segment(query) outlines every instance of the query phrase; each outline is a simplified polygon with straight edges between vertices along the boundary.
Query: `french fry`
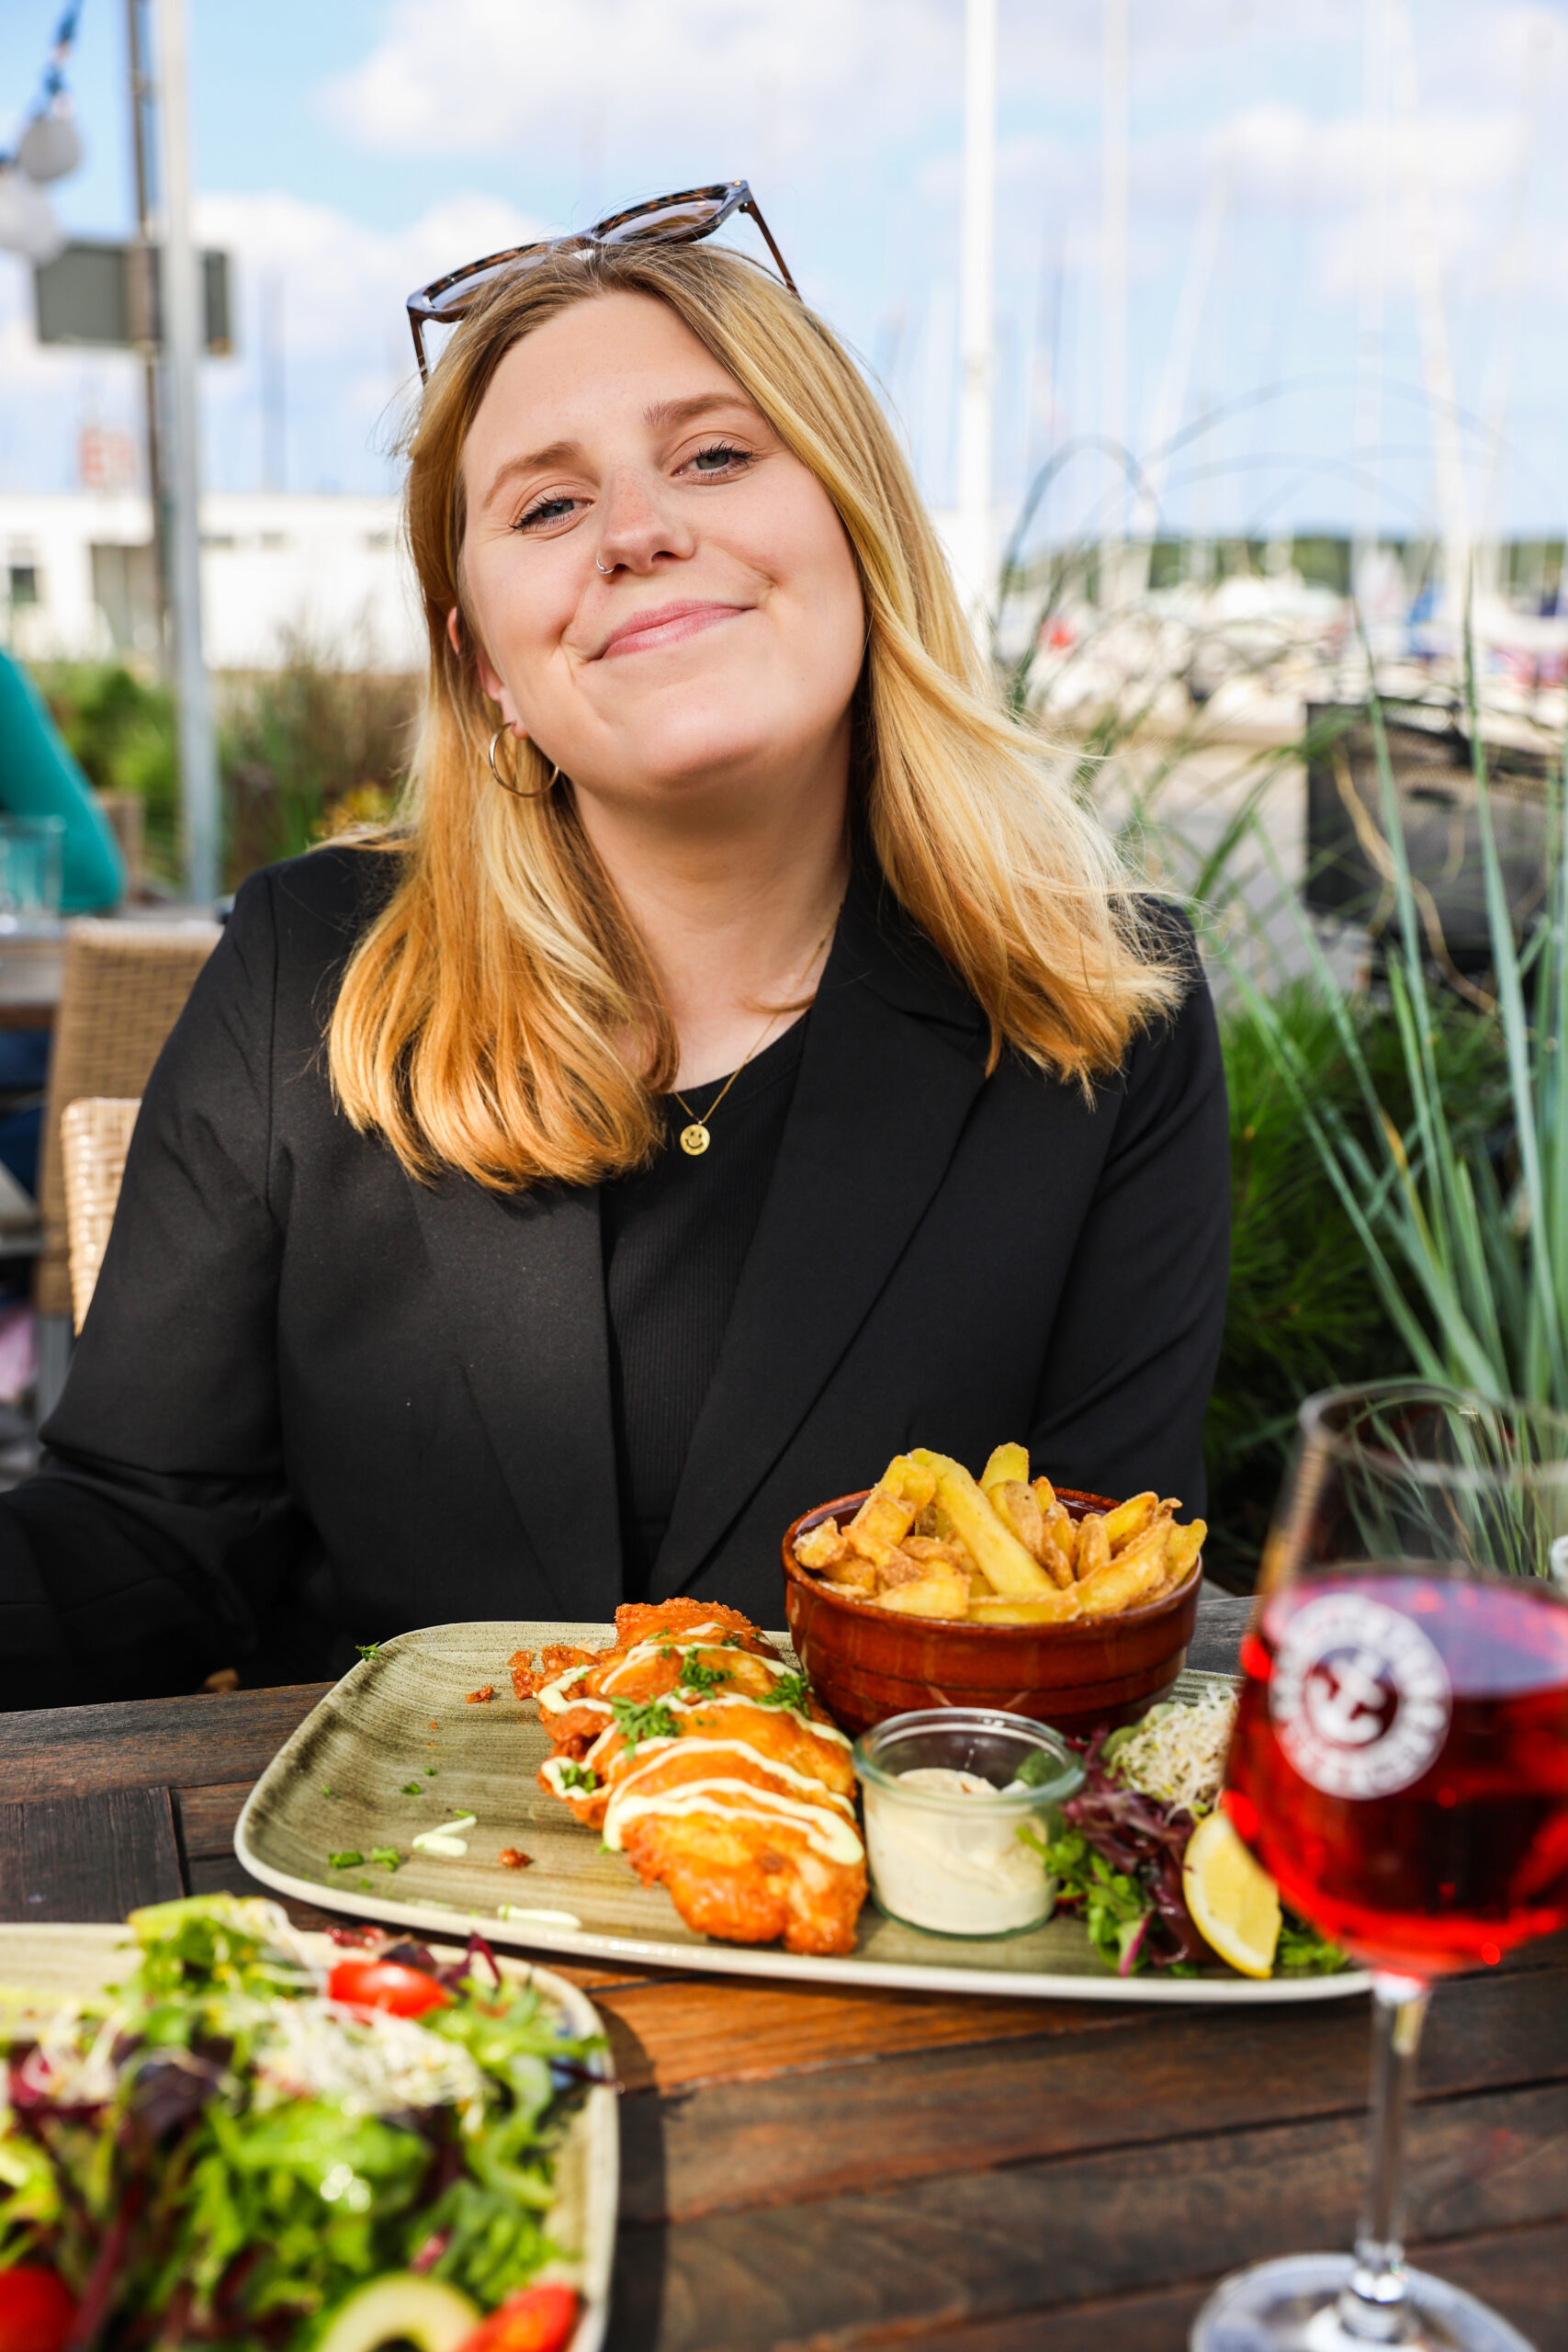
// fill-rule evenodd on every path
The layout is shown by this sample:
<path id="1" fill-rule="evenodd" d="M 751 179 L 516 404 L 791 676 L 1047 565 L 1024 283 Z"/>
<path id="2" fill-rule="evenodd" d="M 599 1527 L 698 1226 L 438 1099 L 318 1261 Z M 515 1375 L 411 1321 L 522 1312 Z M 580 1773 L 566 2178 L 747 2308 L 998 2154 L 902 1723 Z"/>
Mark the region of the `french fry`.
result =
<path id="1" fill-rule="evenodd" d="M 829 1568 L 826 1578 L 837 1590 L 853 1587 L 859 1596 L 865 1597 L 874 1592 L 878 1572 L 874 1564 L 852 1554 L 847 1555 Z"/>
<path id="2" fill-rule="evenodd" d="M 1066 1530 L 1053 1523 L 1044 1527 L 1041 1563 L 1057 1589 L 1066 1589 L 1074 1583 L 1074 1541 L 1069 1522 Z"/>
<path id="3" fill-rule="evenodd" d="M 1099 1569 L 1089 1580 L 1077 1583 L 1074 1589 L 1084 1615 L 1096 1618 L 1117 1614 L 1150 1597 L 1165 1579 L 1164 1546 L 1150 1546 L 1134 1558 L 1124 1555 Z"/>
<path id="4" fill-rule="evenodd" d="M 863 1552 L 865 1556 L 875 1556 L 879 1547 L 898 1544 L 913 1524 L 916 1514 L 915 1506 L 881 1486 L 872 1491 L 844 1532 L 851 1548 Z"/>
<path id="5" fill-rule="evenodd" d="M 1148 1490 L 1075 1521 L 1044 1475 L 1030 1480 L 1027 1448 L 1011 1442 L 995 1447 L 978 1481 L 954 1458 L 921 1448 L 896 1457 L 846 1527 L 826 1521 L 795 1541 L 795 1557 L 842 1598 L 874 1603 L 903 1614 L 1001 1625 L 1058 1623 L 1110 1617 L 1178 1590 L 1190 1579 L 1208 1531 L 1203 1521 L 1177 1524 L 1180 1502 Z"/>
<path id="6" fill-rule="evenodd" d="M 1029 1461 L 1026 1448 L 1015 1442 L 999 1444 L 992 1451 L 977 1483 L 988 1499 L 996 1487 L 1011 1482 L 1028 1483 L 1029 1477 Z"/>
<path id="7" fill-rule="evenodd" d="M 1059 1530 L 1071 1526 L 1065 1510 L 1053 1499 L 1048 1511 L 1042 1510 L 1037 1487 L 1009 1480 L 992 1488 L 987 1496 L 994 1510 L 1045 1570 L 1054 1584 L 1060 1589 L 1073 1581 L 1071 1536 L 1065 1539 Z"/>
<path id="8" fill-rule="evenodd" d="M 1071 1586 L 1063 1590 L 1052 1590 L 1047 1596 L 1027 1600 L 979 1599 L 971 1600 L 967 1613 L 971 1622 L 990 1624 L 1030 1624 L 1069 1622 L 1082 1614 L 1082 1605 L 1077 1588 Z"/>
<path id="9" fill-rule="evenodd" d="M 1041 1559 L 1044 1531 L 1040 1505 L 1030 1486 L 1021 1481 L 1008 1479 L 984 1490 L 994 1511 L 1037 1561 Z"/>
<path id="10" fill-rule="evenodd" d="M 1113 1555 L 1123 1544 L 1141 1535 L 1156 1513 L 1156 1498 L 1153 1490 L 1148 1490 L 1120 1504 L 1106 1516 L 1106 1532 Z"/>
<path id="11" fill-rule="evenodd" d="M 1165 1549 L 1165 1573 L 1172 1589 L 1186 1582 L 1192 1571 L 1208 1532 L 1206 1521 L 1199 1518 L 1186 1526 L 1171 1526 L 1167 1536 Z"/>
<path id="12" fill-rule="evenodd" d="M 953 1536 L 941 1539 L 912 1535 L 906 1539 L 903 1548 L 908 1556 L 923 1563 L 944 1561 L 959 1567 L 967 1575 L 973 1577 L 979 1574 L 965 1548 Z"/>
<path id="13" fill-rule="evenodd" d="M 953 1459 L 919 1449 L 912 1458 L 934 1472 L 937 1499 L 951 1517 L 954 1531 L 999 1596 L 1017 1600 L 1037 1599 L 1055 1589 L 1046 1572 L 997 1516 L 969 1472 Z"/>
<path id="14" fill-rule="evenodd" d="M 1078 1524 L 1074 1558 L 1074 1577 L 1080 1584 L 1110 1563 L 1111 1552 L 1104 1517 L 1096 1513 L 1088 1513 Z"/>
<path id="15" fill-rule="evenodd" d="M 969 1606 L 968 1580 L 963 1570 L 949 1562 L 933 1563 L 918 1577 L 876 1595 L 876 1606 L 917 1616 L 949 1619 L 964 1617 Z"/>
<path id="16" fill-rule="evenodd" d="M 1170 1521 L 1163 1514 L 1151 1521 L 1140 1535 L 1113 1553 L 1110 1560 L 1089 1572 L 1096 1577 L 1105 1574 L 1107 1566 L 1131 1566 L 1139 1563 L 1148 1555 L 1160 1561 L 1163 1569 L 1167 1539 L 1170 1530 Z"/>
<path id="17" fill-rule="evenodd" d="M 817 1572 L 829 1568 L 843 1558 L 847 1548 L 846 1539 L 834 1521 L 828 1520 L 795 1539 L 795 1556 L 803 1567 Z"/>

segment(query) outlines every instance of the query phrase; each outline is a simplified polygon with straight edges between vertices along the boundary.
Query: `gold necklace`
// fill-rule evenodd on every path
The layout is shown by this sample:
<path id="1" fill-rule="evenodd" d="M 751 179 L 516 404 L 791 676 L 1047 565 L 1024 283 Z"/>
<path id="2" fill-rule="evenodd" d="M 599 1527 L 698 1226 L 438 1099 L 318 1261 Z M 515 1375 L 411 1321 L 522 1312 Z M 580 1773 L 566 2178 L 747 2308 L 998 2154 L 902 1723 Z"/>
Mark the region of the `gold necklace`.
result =
<path id="1" fill-rule="evenodd" d="M 711 1143 L 710 1122 L 733 1085 L 767 1040 L 784 1008 L 772 1015 L 765 1029 L 724 1085 L 705 1118 L 699 1118 L 677 1090 L 671 1089 L 673 1098 L 686 1114 L 690 1125 L 682 1130 L 679 1139 L 683 1151 L 690 1157 L 700 1157 L 707 1151 Z M 796 984 L 796 994 L 830 939 L 841 911 L 842 900 L 809 956 Z"/>

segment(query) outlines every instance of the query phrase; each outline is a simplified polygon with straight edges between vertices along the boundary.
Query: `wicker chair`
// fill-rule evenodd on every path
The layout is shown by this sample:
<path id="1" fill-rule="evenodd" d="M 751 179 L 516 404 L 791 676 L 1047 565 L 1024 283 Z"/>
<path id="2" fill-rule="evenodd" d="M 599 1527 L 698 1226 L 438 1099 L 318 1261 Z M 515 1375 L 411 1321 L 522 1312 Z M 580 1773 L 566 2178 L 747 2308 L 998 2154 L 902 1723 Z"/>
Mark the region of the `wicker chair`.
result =
<path id="1" fill-rule="evenodd" d="M 70 1276 L 74 1328 L 79 1333 L 90 1305 L 113 1221 L 129 1147 L 141 1099 L 85 1097 L 67 1104 L 61 1119 L 61 1154 L 66 1205 Z"/>
<path id="2" fill-rule="evenodd" d="M 41 1142 L 39 1194 L 44 1231 L 34 1293 L 39 1318 L 41 1415 L 51 1409 L 63 1381 L 72 1300 L 65 1186 L 61 1144 L 61 1118 L 68 1103 L 85 1097 L 139 1098 L 155 1060 L 220 932 L 218 924 L 203 920 L 160 922 L 83 918 L 68 925 L 63 981 L 51 1065 Z M 58 1350 L 49 1344 L 54 1331 L 62 1334 Z"/>

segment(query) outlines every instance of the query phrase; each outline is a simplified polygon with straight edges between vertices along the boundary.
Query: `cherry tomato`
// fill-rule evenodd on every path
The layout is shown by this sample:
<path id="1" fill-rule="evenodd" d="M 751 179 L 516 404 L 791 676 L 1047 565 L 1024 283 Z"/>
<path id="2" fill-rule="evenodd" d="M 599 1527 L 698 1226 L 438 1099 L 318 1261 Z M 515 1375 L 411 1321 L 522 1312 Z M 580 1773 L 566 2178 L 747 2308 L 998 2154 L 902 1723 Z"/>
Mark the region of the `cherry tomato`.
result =
<path id="1" fill-rule="evenodd" d="M 457 2352 L 563 2352 L 575 2329 L 581 2307 L 579 2295 L 570 2287 L 557 2283 L 542 2283 L 512 2296 L 458 2346 Z"/>
<path id="2" fill-rule="evenodd" d="M 363 1958 L 347 1958 L 336 1963 L 330 1973 L 328 1989 L 332 1998 L 356 2007 L 381 2009 L 404 2018 L 415 2018 L 432 2009 L 452 2005 L 452 1996 L 424 1972 L 397 1962 Z"/>
<path id="3" fill-rule="evenodd" d="M 74 2300 L 55 2272 L 39 2266 L 24 2265 L 0 2272 L 0 2352 L 58 2352 L 69 2335 L 76 2308 Z"/>

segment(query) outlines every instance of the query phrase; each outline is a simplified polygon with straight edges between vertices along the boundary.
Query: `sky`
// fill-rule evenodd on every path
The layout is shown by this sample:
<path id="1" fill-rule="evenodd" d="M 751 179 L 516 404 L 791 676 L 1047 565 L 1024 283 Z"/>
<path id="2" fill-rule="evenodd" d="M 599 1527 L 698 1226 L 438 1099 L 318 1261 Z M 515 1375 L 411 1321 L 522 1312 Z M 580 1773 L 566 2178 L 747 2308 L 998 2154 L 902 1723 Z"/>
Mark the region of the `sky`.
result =
<path id="1" fill-rule="evenodd" d="M 394 442 L 413 379 L 402 300 L 441 269 L 664 190 L 742 174 L 750 179 L 802 289 L 875 372 L 934 505 L 954 495 L 963 0 L 189 0 L 198 231 L 234 257 L 239 353 L 204 364 L 205 478 L 217 488 L 257 490 L 280 471 L 288 490 L 376 491 L 396 486 Z M 1568 521 L 1568 436 L 1561 430 L 1568 358 L 1568 0 L 1131 0 L 1127 432 L 1139 460 L 1174 430 L 1186 435 L 1156 485 L 1168 526 L 1219 537 L 1372 525 L 1401 537 L 1434 530 L 1440 516 L 1429 396 L 1446 345 L 1472 527 L 1547 537 Z M 1103 427 L 1101 0 L 998 0 L 996 499 L 1009 515 L 1048 459 L 1056 468 L 1036 528 L 1053 537 L 1100 528 L 1122 510 L 1107 461 L 1081 446 Z M 83 424 L 139 426 L 139 373 L 123 356 L 38 348 L 26 266 L 0 254 L 0 489 L 73 488 Z M 89 155 L 54 198 L 73 234 L 123 234 L 131 209 L 123 0 L 85 0 L 71 76 Z M 0 145 L 31 102 L 59 0 L 0 0 Z M 1387 112 L 1367 85 L 1368 30 L 1392 19 L 1398 68 Z M 1382 401 L 1357 427 L 1357 353 L 1382 352 Z M 265 385 L 281 378 L 283 434 L 267 429 Z"/>

